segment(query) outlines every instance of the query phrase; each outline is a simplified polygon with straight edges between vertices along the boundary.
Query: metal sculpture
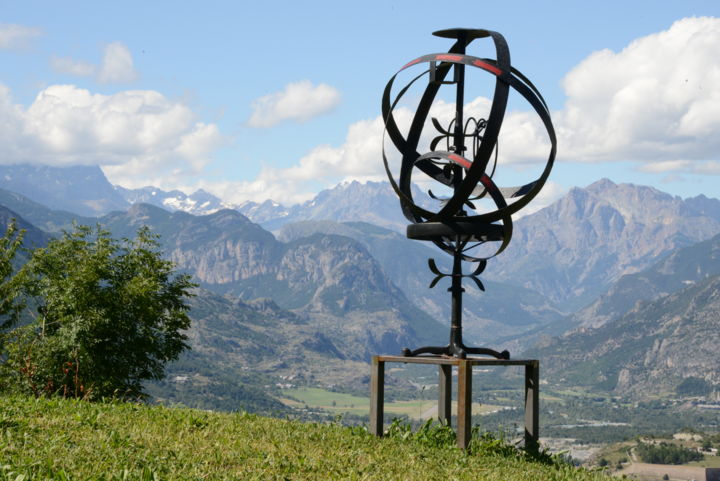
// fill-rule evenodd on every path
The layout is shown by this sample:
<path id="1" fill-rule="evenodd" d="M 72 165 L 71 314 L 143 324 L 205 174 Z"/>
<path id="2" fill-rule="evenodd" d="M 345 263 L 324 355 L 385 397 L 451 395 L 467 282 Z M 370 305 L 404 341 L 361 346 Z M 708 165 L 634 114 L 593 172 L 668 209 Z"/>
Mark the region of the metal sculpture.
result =
<path id="1" fill-rule="evenodd" d="M 444 277 L 450 277 L 452 299 L 450 341 L 447 346 L 403 350 L 403 356 L 436 355 L 464 358 L 469 354 L 487 355 L 509 360 L 508 351 L 498 352 L 489 348 L 465 347 L 462 337 L 462 278 L 471 278 L 483 292 L 485 287 L 477 276 L 485 269 L 488 259 L 501 253 L 510 242 L 513 226 L 511 216 L 527 205 L 541 190 L 551 171 L 556 153 L 556 138 L 548 107 L 539 91 L 523 74 L 511 66 L 508 46 L 502 34 L 487 30 L 465 29 L 450 29 L 433 32 L 435 36 L 456 40 L 448 52 L 421 56 L 403 66 L 387 83 L 382 98 L 382 113 L 385 125 L 385 133 L 399 153 L 400 159 L 398 180 L 393 176 L 383 140 L 383 160 L 390 183 L 399 198 L 403 214 L 411 223 L 407 228 L 407 238 L 430 241 L 454 258 L 451 273 L 441 273 L 433 259 L 429 259 L 429 268 L 436 276 L 430 284 L 431 289 Z M 494 180 L 500 158 L 497 145 L 511 89 L 517 92 L 530 104 L 541 120 L 549 139 L 549 154 L 544 168 L 537 179 L 518 187 L 499 188 Z M 477 69 L 495 77 L 494 93 L 487 118 L 464 117 L 466 67 Z M 429 197 L 439 202 L 439 209 L 433 210 L 413 201 L 412 176 L 416 169 L 427 176 L 429 180 L 452 191 L 452 195 L 444 199 L 428 190 Z M 428 80 L 406 133 L 402 132 L 393 113 L 411 87 L 427 75 Z M 443 85 L 455 85 L 455 105 L 454 114 L 445 127 L 438 118 L 427 119 L 435 99 Z M 493 41 L 496 59 L 474 57 L 466 54 L 466 48 L 474 40 L 488 37 Z M 394 82 L 400 73 L 419 65 L 427 66 L 393 96 Z M 499 245 L 491 255 L 470 255 L 471 250 L 488 242 L 495 242 Z M 421 153 L 419 149 L 424 130 L 431 124 L 435 130 L 427 152 Z M 485 199 L 491 200 L 496 208 L 481 213 L 476 205 Z M 462 260 L 477 264 L 471 274 L 462 274 Z M 446 80 L 452 69 L 452 80 Z"/>

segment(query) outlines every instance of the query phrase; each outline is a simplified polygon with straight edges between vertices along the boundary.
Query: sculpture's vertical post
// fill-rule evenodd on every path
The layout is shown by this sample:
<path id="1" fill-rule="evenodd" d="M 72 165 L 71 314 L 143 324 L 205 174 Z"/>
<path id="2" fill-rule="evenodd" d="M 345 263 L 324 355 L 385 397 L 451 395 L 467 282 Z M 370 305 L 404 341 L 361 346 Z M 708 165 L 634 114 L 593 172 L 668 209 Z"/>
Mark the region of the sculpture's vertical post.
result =
<path id="1" fill-rule="evenodd" d="M 471 361 L 463 359 L 458 361 L 458 397 L 457 420 L 457 445 L 462 449 L 468 449 L 471 436 L 472 412 L 472 401 L 471 397 L 472 389 L 472 366 Z"/>
<path id="2" fill-rule="evenodd" d="M 439 365 L 439 383 L 438 388 L 439 392 L 438 405 L 438 418 L 440 422 L 450 426 L 451 422 L 452 390 L 452 365 Z"/>
<path id="3" fill-rule="evenodd" d="M 454 73 L 454 82 L 456 86 L 456 100 L 455 105 L 456 109 L 455 116 L 455 122 L 453 136 L 453 150 L 459 155 L 464 155 L 465 147 L 464 111 L 465 69 L 465 64 L 458 63 L 453 65 Z M 458 164 L 453 167 L 454 173 L 454 183 L 453 187 L 456 188 L 460 185 L 463 177 L 463 168 Z M 465 33 L 460 32 L 458 36 L 458 44 L 460 44 L 459 54 L 464 55 L 466 51 L 467 42 Z"/>
<path id="4" fill-rule="evenodd" d="M 529 450 L 537 450 L 539 437 L 539 361 L 533 360 L 531 363 L 525 366 L 525 447 Z"/>
<path id="5" fill-rule="evenodd" d="M 464 291 L 462 285 L 461 252 L 456 252 L 454 256 L 452 280 L 451 286 L 449 289 L 451 293 L 451 327 L 450 346 L 452 355 L 459 358 L 466 358 L 462 336 L 462 295 Z"/>
<path id="6" fill-rule="evenodd" d="M 370 417 L 370 433 L 379 436 L 383 436 L 384 409 L 384 362 L 379 360 L 379 356 L 373 356 L 371 370 L 371 394 Z"/>

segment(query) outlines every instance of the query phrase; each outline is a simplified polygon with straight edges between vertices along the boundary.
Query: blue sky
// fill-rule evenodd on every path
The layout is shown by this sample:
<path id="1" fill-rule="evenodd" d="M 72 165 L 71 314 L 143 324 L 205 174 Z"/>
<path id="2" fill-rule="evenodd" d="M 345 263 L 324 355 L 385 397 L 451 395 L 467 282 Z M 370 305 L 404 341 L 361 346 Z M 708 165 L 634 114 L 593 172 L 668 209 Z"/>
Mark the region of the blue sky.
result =
<path id="1" fill-rule="evenodd" d="M 691 0 L 683 2 L 529 2 L 374 1 L 354 2 L 10 2 L 0 1 L 0 145 L 1 163 L 100 164 L 112 182 L 129 187 L 148 185 L 189 190 L 202 187 L 232 202 L 270 198 L 287 204 L 307 199 L 314 193 L 345 179 L 381 179 L 379 104 L 383 86 L 399 67 L 419 55 L 448 50 L 448 41 L 431 36 L 433 30 L 460 26 L 501 31 L 510 45 L 513 64 L 531 78 L 547 99 L 560 134 L 558 161 L 545 194 L 546 202 L 575 185 L 584 186 L 602 177 L 652 186 L 675 195 L 720 197 L 720 19 L 720 2 Z M 520 176 L 533 162 L 510 159 L 507 170 Z M 518 101 L 511 105 L 518 126 L 529 108 Z M 538 149 L 531 139 L 516 146 L 532 153 Z"/>

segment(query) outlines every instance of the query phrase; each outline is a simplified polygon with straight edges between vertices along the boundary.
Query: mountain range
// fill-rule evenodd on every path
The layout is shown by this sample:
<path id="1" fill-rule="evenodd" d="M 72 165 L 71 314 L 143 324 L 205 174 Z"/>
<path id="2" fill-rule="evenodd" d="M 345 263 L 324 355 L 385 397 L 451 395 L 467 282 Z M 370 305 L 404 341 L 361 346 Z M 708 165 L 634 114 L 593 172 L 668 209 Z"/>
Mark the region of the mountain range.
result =
<path id="1" fill-rule="evenodd" d="M 450 258 L 427 243 L 407 240 L 397 200 L 386 183 L 348 183 L 321 193 L 308 203 L 288 208 L 270 201 L 231 208 L 202 190 L 191 195 L 152 188 L 130 190 L 108 185 L 51 205 L 67 210 L 49 210 L 45 200 L 70 188 L 82 190 L 82 181 L 99 182 L 98 177 L 67 171 L 57 175 L 59 183 L 18 193 L 10 181 L 0 191 L 0 203 L 35 230 L 40 243 L 76 220 L 84 224 L 99 222 L 119 236 L 132 236 L 139 226 L 148 225 L 160 235 L 167 256 L 202 283 L 202 294 L 195 306 L 194 356 L 227 366 L 243 366 L 270 375 L 296 376 L 304 372 L 317 382 L 358 386 L 367 381 L 365 362 L 374 353 L 396 353 L 402 347 L 446 343 L 450 298 L 442 282 L 432 290 L 427 287 L 432 277 L 426 260 L 433 257 L 441 270 L 448 270 Z M 714 293 L 717 289 L 720 201 L 702 196 L 682 200 L 649 187 L 613 183 L 605 178 L 585 188 L 575 188 L 551 206 L 517 220 L 514 239 L 504 254 L 490 261 L 482 276 L 486 292 L 467 285 L 464 307 L 466 337 L 474 343 L 491 343 L 486 347 L 521 349 L 543 341 L 529 353 L 539 357 L 549 378 L 558 383 L 573 383 L 635 396 L 672 392 L 685 378 L 696 376 L 715 390 L 720 382 L 713 373 L 718 360 L 709 346 L 718 342 L 708 320 L 717 314 Z M 99 206 L 120 205 L 125 205 L 101 216 L 80 216 Z M 108 189 L 117 195 L 103 199 L 97 196 Z M 23 170 L 15 169 L 9 177 L 17 180 Z M 678 357 L 693 351 L 692 362 Z"/>
<path id="2" fill-rule="evenodd" d="M 543 294 L 566 312 L 572 312 L 592 302 L 622 276 L 641 271 L 675 250 L 707 239 L 720 232 L 720 200 L 699 196 L 687 199 L 672 196 L 650 187 L 614 183 L 607 179 L 602 179 L 585 188 L 574 188 L 565 196 L 548 207 L 518 220 L 510 247 L 486 268 L 490 278 L 523 286 Z"/>
<path id="3" fill-rule="evenodd" d="M 332 189 L 320 192 L 317 197 L 304 203 L 286 207 L 272 200 L 257 202 L 249 201 L 238 203 L 225 202 L 212 194 L 200 189 L 190 194 L 177 190 L 166 190 L 153 186 L 131 189 L 111 184 L 98 166 L 53 167 L 40 165 L 0 165 L 0 188 L 22 195 L 40 204 L 67 211 L 83 216 L 101 216 L 114 211 L 125 211 L 133 204 L 146 203 L 171 211 L 181 211 L 196 215 L 208 215 L 223 209 L 237 210 L 258 224 L 271 231 L 293 222 L 311 220 L 362 221 L 404 232 L 407 222 L 400 212 L 398 201 L 388 184 L 383 182 L 370 182 L 363 184 L 355 181 L 341 184 Z"/>

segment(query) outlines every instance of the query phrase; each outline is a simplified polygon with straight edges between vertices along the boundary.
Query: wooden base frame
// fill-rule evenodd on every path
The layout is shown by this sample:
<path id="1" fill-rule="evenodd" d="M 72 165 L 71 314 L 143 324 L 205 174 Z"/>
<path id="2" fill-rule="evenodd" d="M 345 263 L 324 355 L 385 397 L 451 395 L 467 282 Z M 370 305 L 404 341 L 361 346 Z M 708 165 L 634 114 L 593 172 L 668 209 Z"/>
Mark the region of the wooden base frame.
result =
<path id="1" fill-rule="evenodd" d="M 377 436 L 382 436 L 384 429 L 384 407 L 385 363 L 392 362 L 437 365 L 439 369 L 439 387 L 438 414 L 439 420 L 450 425 L 451 415 L 452 383 L 452 368 L 456 367 L 458 371 L 457 404 L 457 445 L 462 449 L 467 449 L 470 443 L 472 416 L 472 370 L 474 366 L 525 366 L 525 398 L 524 436 L 526 449 L 537 450 L 539 435 L 539 360 L 509 360 L 505 359 L 433 357 L 425 356 L 412 357 L 375 355 L 372 359 L 371 379 L 370 432 Z"/>

